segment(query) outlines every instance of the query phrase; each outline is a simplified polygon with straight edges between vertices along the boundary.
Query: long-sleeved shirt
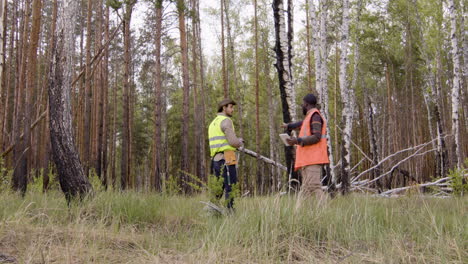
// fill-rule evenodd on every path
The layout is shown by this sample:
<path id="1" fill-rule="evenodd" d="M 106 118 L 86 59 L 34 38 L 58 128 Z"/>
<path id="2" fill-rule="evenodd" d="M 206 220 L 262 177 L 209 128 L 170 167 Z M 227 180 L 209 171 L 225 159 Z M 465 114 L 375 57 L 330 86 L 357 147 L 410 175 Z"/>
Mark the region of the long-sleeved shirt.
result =
<path id="1" fill-rule="evenodd" d="M 237 148 L 241 147 L 243 144 L 241 140 L 237 137 L 235 133 L 233 124 L 231 119 L 229 118 L 225 118 L 221 123 L 221 129 L 225 134 L 226 138 L 228 142 L 232 147 Z M 218 161 L 224 158 L 224 154 L 221 152 L 216 154 L 213 158 L 214 161 Z M 228 116 L 223 113 L 218 113 L 218 116 L 219 115 Z"/>
<path id="2" fill-rule="evenodd" d="M 299 137 L 297 138 L 300 145 L 303 146 L 315 144 L 319 142 L 321 138 L 321 132 L 323 124 L 323 120 L 322 119 L 318 113 L 314 113 L 312 116 L 311 120 L 310 125 L 311 136 Z M 288 124 L 287 129 L 290 130 L 301 128 L 303 121 L 298 121 L 300 122 L 296 122 Z M 313 109 L 309 110 L 310 111 Z"/>

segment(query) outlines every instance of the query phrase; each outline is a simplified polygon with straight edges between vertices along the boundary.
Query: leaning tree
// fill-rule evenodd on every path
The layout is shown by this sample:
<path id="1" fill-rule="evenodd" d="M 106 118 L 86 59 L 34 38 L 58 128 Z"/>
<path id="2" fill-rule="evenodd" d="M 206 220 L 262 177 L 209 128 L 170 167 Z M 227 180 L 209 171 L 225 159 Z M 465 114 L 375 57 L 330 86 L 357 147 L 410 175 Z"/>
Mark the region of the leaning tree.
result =
<path id="1" fill-rule="evenodd" d="M 59 7 L 57 26 L 55 33 L 55 37 L 52 45 L 53 54 L 49 79 L 49 86 L 48 90 L 49 98 L 50 130 L 52 153 L 53 160 L 56 165 L 61 188 L 65 195 L 68 202 L 73 198 L 77 196 L 81 198 L 92 191 L 92 187 L 85 175 L 82 165 L 79 158 L 73 133 L 71 109 L 71 96 L 73 65 L 74 37 L 74 29 L 78 12 L 78 2 L 73 0 L 58 1 Z"/>

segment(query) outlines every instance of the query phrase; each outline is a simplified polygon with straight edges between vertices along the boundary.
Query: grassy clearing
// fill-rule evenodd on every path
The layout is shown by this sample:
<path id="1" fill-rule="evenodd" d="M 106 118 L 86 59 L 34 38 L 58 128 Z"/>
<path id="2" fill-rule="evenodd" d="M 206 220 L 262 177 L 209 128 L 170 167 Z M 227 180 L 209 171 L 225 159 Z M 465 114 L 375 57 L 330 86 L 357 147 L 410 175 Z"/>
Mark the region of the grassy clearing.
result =
<path id="1" fill-rule="evenodd" d="M 6 193 L 0 194 L 0 253 L 15 258 L 18 263 L 251 263 L 440 263 L 468 263 L 468 201 L 467 197 L 442 199 L 414 196 L 392 199 L 356 195 L 336 198 L 319 207 L 312 201 L 306 201 L 298 208 L 294 197 L 271 197 L 245 198 L 237 200 L 237 211 L 231 216 L 216 217 L 203 210 L 203 204 L 198 202 L 209 200 L 203 195 L 195 197 L 167 196 L 130 192 L 126 193 L 104 192 L 98 194 L 92 199 L 68 208 L 62 194 L 58 192 L 43 194 L 31 192 L 23 200 L 16 194 Z"/>

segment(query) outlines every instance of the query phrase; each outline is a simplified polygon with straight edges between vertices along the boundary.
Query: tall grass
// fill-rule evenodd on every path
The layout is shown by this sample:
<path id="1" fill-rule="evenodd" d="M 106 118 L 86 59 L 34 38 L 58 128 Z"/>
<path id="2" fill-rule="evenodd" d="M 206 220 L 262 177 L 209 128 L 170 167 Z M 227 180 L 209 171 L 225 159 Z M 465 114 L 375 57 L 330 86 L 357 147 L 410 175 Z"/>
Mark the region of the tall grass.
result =
<path id="1" fill-rule="evenodd" d="M 314 201 L 305 201 L 298 206 L 296 197 L 278 196 L 236 199 L 236 213 L 226 216 L 215 216 L 204 210 L 201 202 L 209 199 L 203 195 L 193 197 L 169 196 L 131 192 L 102 192 L 79 204 L 73 204 L 69 209 L 62 194 L 55 192 L 44 194 L 29 192 L 23 200 L 18 194 L 0 193 L 0 253 L 15 257 L 19 263 L 203 263 L 387 263 L 468 263 L 468 232 L 467 197 L 445 199 L 416 196 L 389 199 L 358 195 L 339 197 L 319 205 Z"/>

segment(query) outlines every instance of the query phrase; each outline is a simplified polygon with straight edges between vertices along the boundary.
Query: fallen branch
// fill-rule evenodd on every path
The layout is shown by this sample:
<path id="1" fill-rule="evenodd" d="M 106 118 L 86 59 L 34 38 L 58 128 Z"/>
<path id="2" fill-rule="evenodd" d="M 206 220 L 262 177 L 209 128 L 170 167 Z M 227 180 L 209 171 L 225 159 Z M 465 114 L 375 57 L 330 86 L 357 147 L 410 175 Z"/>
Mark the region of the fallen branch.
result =
<path id="1" fill-rule="evenodd" d="M 362 172 L 352 179 L 351 182 L 355 182 L 357 180 L 363 175 L 371 171 L 379 166 L 387 160 L 395 156 L 404 152 L 416 149 L 418 150 L 414 153 L 416 153 L 420 150 L 426 146 L 430 144 L 437 139 L 434 139 L 430 141 L 422 144 L 398 151 L 399 152 L 394 153 L 379 161 L 377 164 L 370 168 Z"/>
<path id="2" fill-rule="evenodd" d="M 287 171 L 287 167 L 271 159 L 261 155 L 251 150 L 242 147 L 238 149 L 238 150 L 243 152 L 248 155 L 259 159 L 263 161 L 264 162 L 277 167 L 285 171 Z"/>
<path id="3" fill-rule="evenodd" d="M 48 110 L 45 110 L 34 122 L 31 126 L 30 129 L 33 130 L 40 121 L 45 117 Z M 3 157 L 7 155 L 8 153 L 12 151 L 16 144 L 16 142 L 14 143 L 8 147 L 6 149 L 1 155 L 0 157 Z M 20 139 L 22 139 L 24 137 L 24 133 L 20 135 Z"/>
<path id="4" fill-rule="evenodd" d="M 123 23 L 123 20 L 117 27 L 114 31 L 109 39 L 105 44 L 100 47 L 98 51 L 95 55 L 90 62 L 90 67 L 92 66 L 97 59 L 100 59 L 97 61 L 100 61 L 102 57 L 101 55 L 104 50 L 110 43 L 115 37 L 118 32 L 118 31 Z M 79 79 L 84 75 L 86 68 L 86 66 L 83 66 L 83 68 L 78 76 L 73 80 L 72 85 L 73 87 Z M 94 74 L 95 69 L 94 68 L 90 77 Z"/>
<path id="5" fill-rule="evenodd" d="M 377 181 L 387 175 L 394 171 L 399 165 L 411 158 L 415 156 L 417 156 L 418 152 L 423 149 L 423 147 L 419 149 L 416 152 L 409 156 L 401 160 L 390 169 L 390 170 L 383 174 L 363 184 L 363 185 L 367 185 Z M 433 151 L 435 151 L 435 149 L 431 149 L 433 150 L 426 151 L 425 153 Z"/>
<path id="6" fill-rule="evenodd" d="M 398 192 L 406 190 L 417 187 L 439 186 L 447 187 L 447 183 L 444 182 L 449 179 L 449 177 L 445 177 L 432 182 L 421 184 L 396 188 L 380 193 L 381 196 L 387 196 L 392 194 Z"/>

